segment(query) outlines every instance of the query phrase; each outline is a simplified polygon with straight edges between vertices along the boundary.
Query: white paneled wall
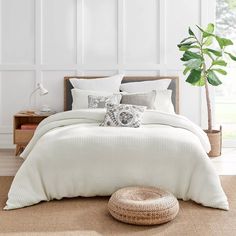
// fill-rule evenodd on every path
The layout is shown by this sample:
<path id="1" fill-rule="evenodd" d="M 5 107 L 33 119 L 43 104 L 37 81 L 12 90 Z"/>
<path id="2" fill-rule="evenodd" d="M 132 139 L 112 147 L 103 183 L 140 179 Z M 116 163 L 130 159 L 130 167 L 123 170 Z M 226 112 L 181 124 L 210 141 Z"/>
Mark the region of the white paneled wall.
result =
<path id="1" fill-rule="evenodd" d="M 35 96 L 36 107 L 45 104 L 58 111 L 63 111 L 63 76 L 68 75 L 110 75 L 119 72 L 129 75 L 181 75 L 181 68 L 179 60 L 180 55 L 176 46 L 186 34 L 186 30 L 189 25 L 201 24 L 203 16 L 206 22 L 206 11 L 202 11 L 205 0 L 182 0 L 178 1 L 168 0 L 0 0 L 0 147 L 10 147 L 12 143 L 12 117 L 14 113 L 28 107 L 28 99 L 37 82 L 42 82 L 49 91 L 48 95 L 43 97 Z M 195 122 L 200 124 L 200 91 L 182 82 L 180 92 L 181 100 L 181 113 L 187 116 Z"/>
<path id="2" fill-rule="evenodd" d="M 76 50 L 77 46 L 76 39 L 76 20 L 77 22 L 76 14 L 76 0 L 42 0 L 41 7 L 42 5 L 41 18 L 41 35 L 42 41 L 41 46 L 42 54 L 41 63 L 44 65 L 76 65 Z"/>
<path id="3" fill-rule="evenodd" d="M 124 28 L 124 53 L 124 63 L 127 64 L 159 64 L 160 40 L 161 35 L 160 34 L 160 6 L 159 8 L 160 1 L 155 0 L 151 0 L 145 1 L 145 5 L 143 0 L 129 0 L 125 1 L 124 10 L 124 17 L 125 21 Z"/>
<path id="4" fill-rule="evenodd" d="M 83 54 L 82 63 L 89 65 L 100 65 L 98 64 L 107 65 L 115 65 L 118 63 L 117 56 L 117 44 L 118 40 L 117 38 L 118 32 L 117 28 L 118 24 L 117 0 L 99 0 L 84 0 L 83 3 L 83 33 L 82 31 L 83 36 L 82 41 L 83 41 L 82 54 Z"/>

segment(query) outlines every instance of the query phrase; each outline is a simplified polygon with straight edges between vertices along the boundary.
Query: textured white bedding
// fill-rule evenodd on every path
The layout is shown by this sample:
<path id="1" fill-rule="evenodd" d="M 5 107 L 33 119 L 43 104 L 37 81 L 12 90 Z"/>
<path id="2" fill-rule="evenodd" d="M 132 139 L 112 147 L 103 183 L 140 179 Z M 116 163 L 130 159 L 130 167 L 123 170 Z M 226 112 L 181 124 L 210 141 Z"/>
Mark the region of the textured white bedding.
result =
<path id="1" fill-rule="evenodd" d="M 104 119 L 105 109 L 85 109 L 59 113 L 44 120 L 37 129 L 33 138 L 21 156 L 26 159 L 14 178 L 8 197 L 5 209 L 15 209 L 35 204 L 41 201 L 47 201 L 65 197 L 109 195 L 118 189 L 127 186 L 156 186 L 170 191 L 179 199 L 187 200 L 191 199 L 196 202 L 206 206 L 228 210 L 228 204 L 227 199 L 222 189 L 219 178 L 214 169 L 206 153 L 210 147 L 206 134 L 198 127 L 186 118 L 178 115 L 163 113 L 151 110 L 145 111 L 142 128 L 99 127 L 99 123 Z"/>

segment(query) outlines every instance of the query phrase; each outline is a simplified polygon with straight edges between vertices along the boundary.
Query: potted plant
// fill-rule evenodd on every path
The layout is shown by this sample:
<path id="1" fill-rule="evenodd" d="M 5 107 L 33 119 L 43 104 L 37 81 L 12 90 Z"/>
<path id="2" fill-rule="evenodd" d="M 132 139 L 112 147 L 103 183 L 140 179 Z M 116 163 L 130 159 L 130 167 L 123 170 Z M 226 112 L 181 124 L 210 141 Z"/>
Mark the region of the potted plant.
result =
<path id="1" fill-rule="evenodd" d="M 218 75 L 227 75 L 226 69 L 224 69 L 227 65 L 227 59 L 231 60 L 236 61 L 236 57 L 226 49 L 234 43 L 229 39 L 220 37 L 214 33 L 215 29 L 214 24 L 210 23 L 205 30 L 198 26 L 197 25 L 198 32 L 197 36 L 189 27 L 188 33 L 188 37 L 182 40 L 178 46 L 179 50 L 184 53 L 181 59 L 184 63 L 185 68 L 183 74 L 188 75 L 186 81 L 187 82 L 194 86 L 204 86 L 205 88 L 206 100 L 208 116 L 208 129 L 204 131 L 207 133 L 209 140 L 211 144 L 211 150 L 208 155 L 211 157 L 219 156 L 221 153 L 221 146 L 222 140 L 221 130 L 214 130 L 212 123 L 212 116 L 211 101 L 209 93 L 209 85 L 216 86 L 222 84 L 221 80 L 218 77 Z"/>

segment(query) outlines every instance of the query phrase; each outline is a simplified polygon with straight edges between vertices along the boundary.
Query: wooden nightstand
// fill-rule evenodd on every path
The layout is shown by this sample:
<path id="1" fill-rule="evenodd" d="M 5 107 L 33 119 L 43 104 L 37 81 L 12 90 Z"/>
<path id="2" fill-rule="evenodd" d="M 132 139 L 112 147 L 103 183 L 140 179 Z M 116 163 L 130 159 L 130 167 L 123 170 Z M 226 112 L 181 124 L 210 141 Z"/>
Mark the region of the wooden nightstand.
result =
<path id="1" fill-rule="evenodd" d="M 33 128 L 33 130 L 29 129 L 21 129 L 21 127 L 22 125 L 31 124 L 37 125 L 44 119 L 51 115 L 44 115 L 30 114 L 22 112 L 20 112 L 14 115 L 13 126 L 13 140 L 16 145 L 15 155 L 19 155 L 30 141 L 35 131 Z"/>

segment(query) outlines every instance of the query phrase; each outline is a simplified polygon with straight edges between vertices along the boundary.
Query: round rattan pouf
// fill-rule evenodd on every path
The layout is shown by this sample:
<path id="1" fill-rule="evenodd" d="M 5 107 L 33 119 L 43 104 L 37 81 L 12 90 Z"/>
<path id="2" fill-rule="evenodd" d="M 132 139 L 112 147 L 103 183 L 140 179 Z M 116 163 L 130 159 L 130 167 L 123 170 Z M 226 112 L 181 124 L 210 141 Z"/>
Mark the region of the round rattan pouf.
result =
<path id="1" fill-rule="evenodd" d="M 116 219 L 123 222 L 131 224 L 140 225 L 155 225 L 165 223 L 170 221 L 174 219 L 178 213 L 179 209 L 179 204 L 177 199 L 170 193 L 166 191 L 162 190 L 158 188 L 146 187 L 127 187 L 119 190 L 114 193 L 111 197 L 108 203 L 108 208 L 111 215 Z"/>

